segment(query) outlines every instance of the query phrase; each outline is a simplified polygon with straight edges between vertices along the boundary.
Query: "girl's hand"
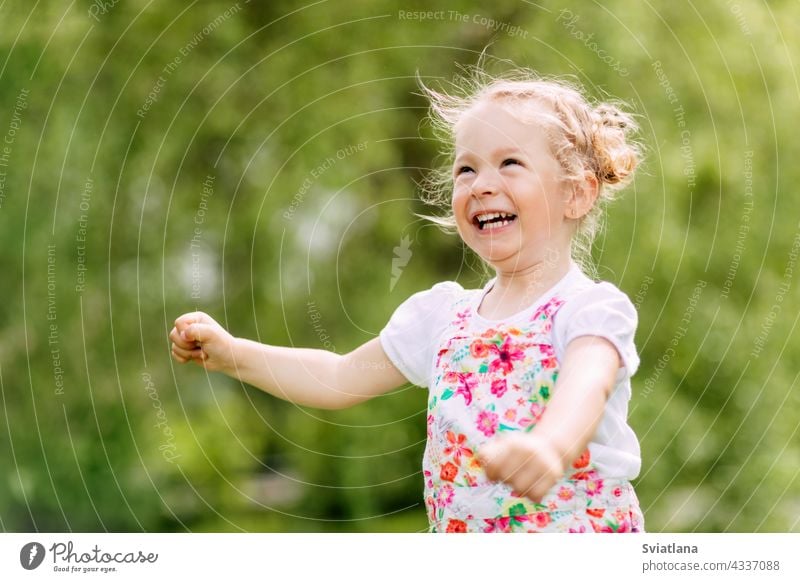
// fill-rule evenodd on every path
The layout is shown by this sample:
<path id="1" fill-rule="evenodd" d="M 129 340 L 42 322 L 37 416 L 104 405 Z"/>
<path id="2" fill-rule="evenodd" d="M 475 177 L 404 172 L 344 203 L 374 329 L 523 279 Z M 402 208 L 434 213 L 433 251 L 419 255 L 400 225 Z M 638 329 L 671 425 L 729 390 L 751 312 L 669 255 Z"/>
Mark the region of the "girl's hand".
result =
<path id="1" fill-rule="evenodd" d="M 175 327 L 171 330 L 169 337 L 172 341 L 172 357 L 180 363 L 192 361 L 210 371 L 221 371 L 230 375 L 235 367 L 233 353 L 236 339 L 212 318 L 203 312 L 193 312 L 182 315 L 175 320 Z"/>
<path id="2" fill-rule="evenodd" d="M 517 495 L 524 495 L 539 504 L 547 493 L 564 475 L 565 469 L 562 457 L 550 441 L 533 433 L 520 433 L 516 432 L 498 437 L 479 448 L 477 455 L 485 470 L 488 478 L 493 481 L 501 481 L 509 484 Z"/>

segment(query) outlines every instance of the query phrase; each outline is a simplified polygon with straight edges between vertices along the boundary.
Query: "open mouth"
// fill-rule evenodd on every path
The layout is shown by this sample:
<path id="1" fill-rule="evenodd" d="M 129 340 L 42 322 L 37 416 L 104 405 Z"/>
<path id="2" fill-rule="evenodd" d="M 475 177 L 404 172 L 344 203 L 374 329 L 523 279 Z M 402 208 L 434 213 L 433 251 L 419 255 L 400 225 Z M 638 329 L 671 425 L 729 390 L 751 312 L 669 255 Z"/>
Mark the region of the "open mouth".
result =
<path id="1" fill-rule="evenodd" d="M 478 215 L 473 219 L 473 223 L 480 231 L 489 231 L 501 228 L 510 224 L 516 220 L 517 216 L 509 213 L 490 213 L 492 214 Z"/>

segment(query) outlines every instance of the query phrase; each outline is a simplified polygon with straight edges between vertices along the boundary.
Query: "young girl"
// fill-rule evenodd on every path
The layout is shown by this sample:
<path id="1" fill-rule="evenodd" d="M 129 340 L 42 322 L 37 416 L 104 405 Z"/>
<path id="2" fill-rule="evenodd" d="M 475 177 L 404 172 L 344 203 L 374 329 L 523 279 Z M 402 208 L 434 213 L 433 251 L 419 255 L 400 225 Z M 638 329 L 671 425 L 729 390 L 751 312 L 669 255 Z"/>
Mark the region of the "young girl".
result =
<path id="1" fill-rule="evenodd" d="M 223 372 L 299 405 L 336 409 L 351 406 L 410 382 L 429 389 L 426 448 L 423 461 L 426 506 L 432 532 L 644 532 L 643 516 L 630 480 L 638 475 L 641 463 L 638 440 L 626 421 L 631 378 L 640 364 L 634 342 L 638 314 L 626 295 L 609 282 L 594 282 L 578 265 L 587 259 L 605 201 L 631 176 L 638 160 L 638 149 L 627 138 L 635 126 L 630 116 L 611 104 L 590 105 L 580 92 L 562 81 L 541 80 L 528 71 L 495 80 L 479 72 L 473 91 L 461 98 L 422 88 L 432 102 L 433 117 L 452 145 L 447 217 L 431 217 L 442 226 L 454 226 L 462 240 L 497 273 L 482 289 L 463 289 L 457 282 L 445 281 L 412 296 L 399 306 L 380 335 L 347 355 L 312 349 L 284 348 L 233 337 L 206 314 L 195 312 L 179 316 L 171 333 L 173 358 Z"/>

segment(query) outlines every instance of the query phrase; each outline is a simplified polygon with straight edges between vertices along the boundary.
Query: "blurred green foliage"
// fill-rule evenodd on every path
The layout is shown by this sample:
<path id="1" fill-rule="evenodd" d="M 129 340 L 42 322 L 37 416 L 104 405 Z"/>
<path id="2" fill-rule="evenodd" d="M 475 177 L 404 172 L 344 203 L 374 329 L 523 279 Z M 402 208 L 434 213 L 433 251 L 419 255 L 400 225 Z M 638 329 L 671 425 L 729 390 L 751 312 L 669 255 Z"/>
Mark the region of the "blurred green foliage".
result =
<path id="1" fill-rule="evenodd" d="M 462 64 L 474 64 L 481 50 L 548 75 L 574 74 L 593 96 L 622 98 L 639 114 L 648 157 L 635 182 L 611 208 L 595 253 L 601 276 L 628 292 L 641 313 L 637 340 L 642 362 L 633 384 L 630 420 L 641 440 L 644 467 L 636 485 L 650 531 L 800 531 L 797 308 L 798 178 L 797 98 L 798 12 L 793 2 L 511 2 L 288 2 L 81 2 L 75 4 L 7 2 L 0 7 L 0 135 L 9 139 L 0 178 L 0 234 L 8 268 L 2 286 L 0 524 L 5 531 L 419 531 L 426 528 L 420 467 L 425 438 L 425 391 L 409 387 L 342 412 L 303 409 L 199 368 L 176 367 L 169 357 L 168 331 L 177 315 L 197 308 L 212 314 L 235 334 L 274 344 L 348 351 L 375 336 L 406 296 L 449 278 L 471 288 L 485 284 L 480 266 L 461 244 L 412 216 L 423 210 L 416 183 L 439 159 L 414 77 L 447 84 Z M 412 257 L 391 291 L 393 249 L 410 236 Z M 441 11 L 422 20 L 413 11 Z M 202 196 L 206 180 L 214 195 Z"/>

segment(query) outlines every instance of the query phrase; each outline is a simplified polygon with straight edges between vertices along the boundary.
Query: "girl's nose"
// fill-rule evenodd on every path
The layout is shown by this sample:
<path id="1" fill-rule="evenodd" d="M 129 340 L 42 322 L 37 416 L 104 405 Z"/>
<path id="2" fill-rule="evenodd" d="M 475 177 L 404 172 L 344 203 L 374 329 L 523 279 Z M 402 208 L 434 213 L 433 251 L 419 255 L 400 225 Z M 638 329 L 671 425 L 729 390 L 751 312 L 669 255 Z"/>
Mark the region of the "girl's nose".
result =
<path id="1" fill-rule="evenodd" d="M 472 184 L 472 193 L 479 195 L 483 194 L 487 195 L 496 193 L 499 188 L 499 176 L 490 171 L 485 171 L 478 174 Z"/>

